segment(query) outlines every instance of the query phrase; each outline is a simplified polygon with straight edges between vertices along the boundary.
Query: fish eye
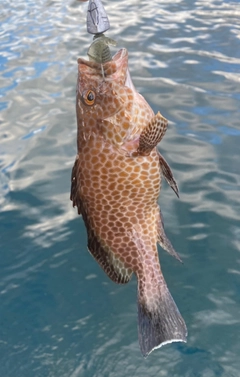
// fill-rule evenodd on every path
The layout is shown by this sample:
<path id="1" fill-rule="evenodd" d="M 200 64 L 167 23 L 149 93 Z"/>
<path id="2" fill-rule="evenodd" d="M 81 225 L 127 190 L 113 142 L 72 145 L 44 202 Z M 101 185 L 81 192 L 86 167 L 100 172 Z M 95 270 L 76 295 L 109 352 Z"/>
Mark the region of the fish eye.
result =
<path id="1" fill-rule="evenodd" d="M 82 96 L 83 100 L 86 105 L 91 106 L 94 104 L 96 96 L 95 97 L 95 92 L 92 90 L 88 90 L 84 92 Z"/>

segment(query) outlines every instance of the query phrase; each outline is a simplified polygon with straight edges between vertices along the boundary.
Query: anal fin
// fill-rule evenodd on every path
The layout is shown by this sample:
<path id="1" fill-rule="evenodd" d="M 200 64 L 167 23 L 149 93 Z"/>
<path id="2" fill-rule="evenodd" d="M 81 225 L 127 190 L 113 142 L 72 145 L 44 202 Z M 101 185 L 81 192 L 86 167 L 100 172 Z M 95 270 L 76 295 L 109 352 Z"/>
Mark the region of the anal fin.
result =
<path id="1" fill-rule="evenodd" d="M 179 193 L 178 186 L 173 176 L 173 174 L 170 167 L 167 162 L 159 152 L 159 160 L 162 173 L 165 179 L 169 185 L 176 194 L 179 199 Z"/>
<path id="2" fill-rule="evenodd" d="M 163 221 L 163 219 L 160 209 L 158 212 L 158 242 L 161 247 L 171 255 L 176 258 L 176 259 L 182 263 L 182 261 L 179 255 L 175 250 L 172 245 L 170 241 L 167 237 L 165 233 Z"/>
<path id="3" fill-rule="evenodd" d="M 143 130 L 139 138 L 139 146 L 137 151 L 139 155 L 146 156 L 150 154 L 151 152 L 157 145 L 162 139 L 167 129 L 168 123 L 167 119 L 165 118 L 158 112 L 150 121 L 146 128 Z"/>

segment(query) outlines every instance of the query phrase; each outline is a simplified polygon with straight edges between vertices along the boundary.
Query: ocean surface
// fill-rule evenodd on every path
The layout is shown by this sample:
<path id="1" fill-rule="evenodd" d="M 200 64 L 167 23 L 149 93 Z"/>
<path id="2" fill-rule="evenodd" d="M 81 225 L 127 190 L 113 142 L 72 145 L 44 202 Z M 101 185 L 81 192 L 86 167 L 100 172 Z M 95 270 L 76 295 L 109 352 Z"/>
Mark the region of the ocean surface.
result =
<path id="1" fill-rule="evenodd" d="M 189 333 L 187 344 L 174 343 L 157 350 L 146 359 L 141 356 L 137 336 L 136 278 L 124 286 L 119 286 L 110 281 L 87 251 L 84 224 L 69 200 L 71 170 L 76 154 L 75 90 L 77 73 L 77 57 L 85 57 L 93 37 L 87 34 L 85 23 L 87 4 L 71 0 L 2 0 L 0 6 L 0 377 L 240 377 L 240 19 L 240 1 L 176 0 L 172 2 L 164 0 L 108 0 L 103 1 L 111 23 L 111 29 L 105 34 L 118 41 L 118 48 L 125 47 L 129 50 L 129 68 L 135 85 L 152 107 L 155 113 L 159 110 L 169 121 L 169 129 L 158 147 L 172 168 L 180 190 L 179 200 L 167 184 L 163 184 L 160 201 L 167 234 L 183 260 L 183 265 L 159 248 L 162 269 L 170 290 L 187 324 Z"/>

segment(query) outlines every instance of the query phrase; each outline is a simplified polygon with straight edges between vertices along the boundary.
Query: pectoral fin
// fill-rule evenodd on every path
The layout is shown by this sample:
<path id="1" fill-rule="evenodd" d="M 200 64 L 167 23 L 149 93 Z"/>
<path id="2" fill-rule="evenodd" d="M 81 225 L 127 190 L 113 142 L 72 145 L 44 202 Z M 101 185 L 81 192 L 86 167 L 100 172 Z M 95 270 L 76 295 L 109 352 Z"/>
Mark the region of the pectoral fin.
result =
<path id="1" fill-rule="evenodd" d="M 159 154 L 159 160 L 161 169 L 164 177 L 167 182 L 176 194 L 179 199 L 179 192 L 177 184 L 174 178 L 170 167 L 166 161 L 160 153 Z"/>
<path id="2" fill-rule="evenodd" d="M 142 132 L 139 138 L 138 156 L 139 155 L 149 155 L 153 148 L 155 148 L 157 145 L 162 139 L 167 129 L 168 123 L 167 119 L 165 118 L 158 112 L 150 121 L 148 125 Z"/>

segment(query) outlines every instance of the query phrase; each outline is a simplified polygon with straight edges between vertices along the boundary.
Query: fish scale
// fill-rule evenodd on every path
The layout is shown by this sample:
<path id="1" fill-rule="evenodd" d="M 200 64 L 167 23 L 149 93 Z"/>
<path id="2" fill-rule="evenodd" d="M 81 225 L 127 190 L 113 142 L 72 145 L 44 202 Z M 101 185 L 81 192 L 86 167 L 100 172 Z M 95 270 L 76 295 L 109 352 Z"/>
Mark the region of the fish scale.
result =
<path id="1" fill-rule="evenodd" d="M 157 202 L 160 193 L 162 173 L 177 195 L 178 189 L 170 168 L 156 147 L 166 132 L 167 121 L 159 112 L 156 116 L 145 100 L 136 90 L 132 84 L 127 86 L 130 81 L 128 66 L 128 54 L 126 49 L 122 49 L 113 57 L 112 61 L 102 64 L 82 59 L 78 59 L 77 110 L 78 133 L 77 138 L 78 153 L 72 173 L 71 199 L 82 215 L 88 234 L 88 249 L 109 277 L 117 283 L 128 283 L 133 272 L 138 278 L 138 320 L 139 342 L 142 353 L 145 357 L 154 349 L 166 343 L 176 341 L 186 341 L 186 326 L 168 289 L 161 271 L 157 249 L 157 242 L 171 254 L 179 258 L 165 234 L 159 207 Z"/>

